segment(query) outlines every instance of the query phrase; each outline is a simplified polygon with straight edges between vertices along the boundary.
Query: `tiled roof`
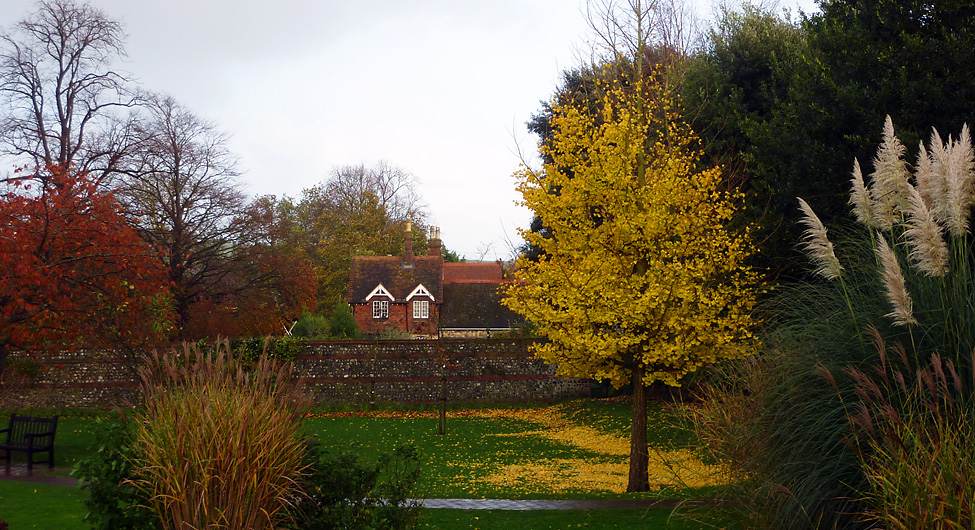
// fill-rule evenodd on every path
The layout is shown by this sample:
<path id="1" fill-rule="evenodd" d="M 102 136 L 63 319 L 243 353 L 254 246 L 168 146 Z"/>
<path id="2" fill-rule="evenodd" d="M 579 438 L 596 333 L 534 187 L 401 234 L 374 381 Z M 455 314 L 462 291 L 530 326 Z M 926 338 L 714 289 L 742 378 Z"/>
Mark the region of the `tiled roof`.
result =
<path id="1" fill-rule="evenodd" d="M 504 285 L 501 281 L 487 282 L 445 282 L 443 286 L 443 304 L 441 308 L 440 327 L 465 329 L 508 328 L 514 325 L 524 322 L 524 318 L 505 307 L 501 303 L 502 296 L 499 290 Z"/>
<path id="2" fill-rule="evenodd" d="M 413 268 L 403 268 L 403 256 L 356 256 L 353 261 L 350 273 L 349 300 L 352 303 L 361 303 L 381 283 L 397 301 L 405 301 L 406 297 L 420 284 L 424 285 L 439 303 L 443 298 L 441 276 L 442 258 L 438 256 L 415 256 Z"/>
<path id="3" fill-rule="evenodd" d="M 502 268 L 500 262 L 473 262 L 469 263 L 444 263 L 443 277 L 444 282 L 485 281 L 492 281 L 499 282 L 502 278 Z"/>

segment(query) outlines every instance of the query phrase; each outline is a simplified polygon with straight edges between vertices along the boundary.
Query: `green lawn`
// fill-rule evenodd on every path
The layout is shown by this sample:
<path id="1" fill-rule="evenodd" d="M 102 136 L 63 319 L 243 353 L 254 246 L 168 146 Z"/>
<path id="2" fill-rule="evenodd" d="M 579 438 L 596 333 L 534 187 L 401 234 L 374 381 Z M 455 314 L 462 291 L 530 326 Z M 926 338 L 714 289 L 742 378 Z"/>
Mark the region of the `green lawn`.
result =
<path id="1" fill-rule="evenodd" d="M 567 402 L 568 416 L 577 423 L 594 426 L 601 431 L 613 433 L 626 438 L 630 436 L 632 411 L 627 401 L 619 399 L 579 399 Z M 693 442 L 693 430 L 668 402 L 652 401 L 647 405 L 648 443 L 654 447 L 668 449 L 687 446 Z"/>
<path id="2" fill-rule="evenodd" d="M 306 431 L 318 437 L 325 447 L 340 445 L 355 441 L 365 455 L 373 456 L 400 443 L 410 443 L 420 448 L 424 464 L 420 488 L 426 498 L 503 498 L 507 499 L 673 497 L 684 497 L 690 492 L 668 490 L 644 494 L 625 494 L 581 488 L 567 491 L 551 491 L 544 486 L 526 483 L 502 486 L 486 483 L 483 479 L 503 466 L 542 459 L 557 460 L 578 459 L 593 463 L 608 462 L 622 463 L 627 461 L 627 456 L 609 456 L 558 442 L 539 435 L 521 435 L 526 432 L 538 430 L 538 425 L 523 421 L 493 418 L 448 418 L 446 436 L 437 435 L 437 418 L 395 418 L 326 417 L 308 419 L 305 423 Z M 630 410 L 628 404 L 618 401 L 594 400 L 577 400 L 563 405 L 563 412 L 576 423 L 592 426 L 598 430 L 627 438 L 629 434 Z M 690 435 L 663 404 L 655 403 L 650 406 L 650 441 L 652 446 L 668 450 L 687 443 Z"/>
<path id="3" fill-rule="evenodd" d="M 699 528 L 679 517 L 674 517 L 670 509 L 657 508 L 649 510 L 635 509 L 615 509 L 586 511 L 572 510 L 510 511 L 431 509 L 422 511 L 418 529 L 441 530 L 478 529 L 483 530 L 504 530 L 515 528 L 538 530 L 577 529 L 601 530 L 618 529 L 661 529 L 688 530 Z M 83 504 L 86 493 L 80 489 L 10 481 L 0 481 L 0 518 L 6 521 L 11 529 L 66 530 L 87 528 L 81 521 L 85 511 Z"/>
<path id="4" fill-rule="evenodd" d="M 83 502 L 87 497 L 87 492 L 77 488 L 23 482 L 0 480 L 0 518 L 7 522 L 11 530 L 33 529 L 44 530 L 64 530 L 85 528 L 81 520 L 86 512 Z"/>
<path id="5" fill-rule="evenodd" d="M 537 491 L 513 491 L 477 482 L 496 466 L 532 455 L 543 455 L 547 458 L 600 458 L 600 456 L 537 437 L 506 436 L 533 429 L 531 425 L 523 422 L 481 419 L 452 420 L 448 422 L 447 433 L 444 437 L 437 434 L 437 420 L 432 418 L 396 419 L 327 418 L 306 421 L 306 429 L 317 436 L 326 447 L 357 440 L 366 455 L 375 455 L 398 443 L 412 443 L 420 448 L 423 459 L 423 470 L 420 489 L 426 498 L 547 498 L 553 496 Z"/>
<path id="6" fill-rule="evenodd" d="M 658 508 L 649 510 L 633 509 L 618 509 L 585 511 L 577 510 L 507 511 L 436 509 L 423 510 L 417 528 L 427 530 L 459 530 L 463 529 L 498 530 L 521 528 L 536 530 L 577 529 L 600 530 L 620 529 L 689 530 L 700 528 L 672 514 L 671 510 Z M 4 519 L 11 529 L 62 530 L 83 529 L 87 527 L 81 521 L 85 511 L 83 505 L 84 492 L 78 489 L 14 482 L 0 481 L 0 519 Z"/>

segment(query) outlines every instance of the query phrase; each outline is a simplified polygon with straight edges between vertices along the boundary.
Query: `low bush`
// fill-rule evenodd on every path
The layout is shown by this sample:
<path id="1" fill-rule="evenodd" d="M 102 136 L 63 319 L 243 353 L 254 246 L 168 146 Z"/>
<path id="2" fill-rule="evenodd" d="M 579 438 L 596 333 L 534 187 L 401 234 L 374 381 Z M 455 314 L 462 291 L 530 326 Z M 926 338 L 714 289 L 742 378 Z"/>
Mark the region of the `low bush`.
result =
<path id="1" fill-rule="evenodd" d="M 375 464 L 366 462 L 355 447 L 325 450 L 315 443 L 311 443 L 305 462 L 310 472 L 303 479 L 304 496 L 293 510 L 295 530 L 402 530 L 416 527 L 420 506 L 417 500 L 416 487 L 420 472 L 418 449 L 410 445 L 397 446 L 392 453 L 382 455 Z"/>
<path id="2" fill-rule="evenodd" d="M 35 378 L 41 374 L 43 370 L 43 366 L 39 363 L 31 359 L 19 357 L 8 357 L 6 361 L 5 372 L 8 370 L 14 374 L 18 374 L 29 379 Z"/>
<path id="3" fill-rule="evenodd" d="M 305 343 L 301 338 L 281 337 L 254 337 L 252 338 L 220 339 L 214 340 L 202 339 L 193 344 L 192 350 L 186 350 L 185 354 L 178 358 L 183 362 L 196 359 L 201 353 L 211 357 L 219 355 L 222 350 L 226 350 L 232 359 L 242 362 L 249 367 L 255 363 L 263 356 L 275 361 L 284 362 L 293 362 Z"/>
<path id="4" fill-rule="evenodd" d="M 305 312 L 300 317 L 291 330 L 291 334 L 295 337 L 299 337 L 309 339 L 323 339 L 329 337 L 330 327 L 329 320 L 323 316 Z"/>
<path id="5" fill-rule="evenodd" d="M 139 460 L 133 448 L 134 425 L 129 421 L 104 421 L 98 418 L 95 429 L 97 443 L 91 449 L 91 456 L 78 462 L 72 471 L 72 475 L 77 477 L 90 495 L 84 502 L 87 513 L 82 520 L 98 530 L 153 530 L 159 528 L 158 518 L 148 507 L 150 499 L 130 482 L 133 463 Z"/>

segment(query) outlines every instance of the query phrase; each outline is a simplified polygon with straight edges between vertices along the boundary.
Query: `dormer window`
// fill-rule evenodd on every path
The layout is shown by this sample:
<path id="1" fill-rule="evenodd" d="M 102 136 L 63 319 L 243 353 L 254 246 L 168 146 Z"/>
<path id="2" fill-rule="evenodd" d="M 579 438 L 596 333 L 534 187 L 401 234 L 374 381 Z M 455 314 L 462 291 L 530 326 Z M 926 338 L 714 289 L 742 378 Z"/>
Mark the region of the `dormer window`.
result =
<path id="1" fill-rule="evenodd" d="M 372 300 L 373 319 L 388 319 L 390 302 L 396 300 L 387 289 L 380 283 L 366 298 L 366 302 Z"/>
<path id="2" fill-rule="evenodd" d="M 372 302 L 373 314 L 373 319 L 389 319 L 389 300 L 376 300 Z"/>
<path id="3" fill-rule="evenodd" d="M 433 296 L 421 283 L 406 297 L 407 301 L 412 300 L 413 315 L 413 319 L 429 319 L 429 309 L 430 301 L 435 301 Z M 413 300 L 415 298 L 424 298 L 422 299 Z"/>
<path id="4" fill-rule="evenodd" d="M 428 298 L 432 301 L 435 301 L 435 299 L 431 293 L 420 283 L 406 298 L 407 302 L 415 297 L 424 297 Z"/>
<path id="5" fill-rule="evenodd" d="M 369 301 L 375 297 L 386 297 L 390 301 L 396 300 L 385 287 L 380 283 L 364 300 Z"/>

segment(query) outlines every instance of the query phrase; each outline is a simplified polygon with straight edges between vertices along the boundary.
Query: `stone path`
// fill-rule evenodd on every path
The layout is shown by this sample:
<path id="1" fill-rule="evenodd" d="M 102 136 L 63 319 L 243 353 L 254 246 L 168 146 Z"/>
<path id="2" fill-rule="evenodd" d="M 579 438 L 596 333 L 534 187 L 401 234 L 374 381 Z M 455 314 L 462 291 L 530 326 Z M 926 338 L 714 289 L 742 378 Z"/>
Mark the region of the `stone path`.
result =
<path id="1" fill-rule="evenodd" d="M 11 464 L 11 473 L 8 475 L 4 473 L 3 467 L 0 463 L 0 480 L 7 480 L 39 483 L 64 486 L 76 486 L 78 482 L 77 478 L 70 477 L 63 474 L 52 474 L 46 464 L 36 466 L 32 474 L 28 474 L 26 463 Z M 64 473 L 70 470 L 66 468 L 56 468 L 55 471 Z"/>
<path id="2" fill-rule="evenodd" d="M 619 509 L 673 508 L 683 501 L 668 499 L 614 499 L 592 500 L 515 500 L 493 499 L 426 499 L 421 502 L 427 509 L 495 510 L 521 511 L 528 510 L 574 510 Z M 27 473 L 26 464 L 16 464 L 11 466 L 11 475 L 6 475 L 0 469 L 0 481 L 4 480 L 39 483 L 61 486 L 74 487 L 78 485 L 78 480 L 72 477 L 51 473 L 46 466 L 36 468 L 32 474 Z M 55 470 L 62 473 L 67 469 L 62 468 Z"/>
<path id="3" fill-rule="evenodd" d="M 681 501 L 666 499 L 615 499 L 593 500 L 512 500 L 490 499 L 425 499 L 423 503 L 424 507 L 433 509 L 496 510 L 522 511 L 527 510 L 582 510 L 605 509 L 643 509 L 656 507 L 663 508 L 672 508 L 678 505 Z"/>

